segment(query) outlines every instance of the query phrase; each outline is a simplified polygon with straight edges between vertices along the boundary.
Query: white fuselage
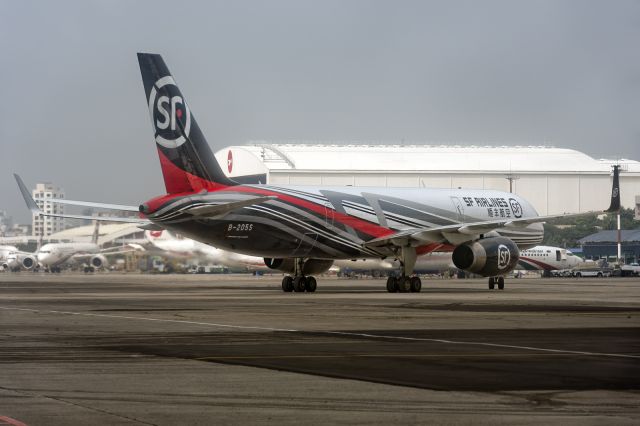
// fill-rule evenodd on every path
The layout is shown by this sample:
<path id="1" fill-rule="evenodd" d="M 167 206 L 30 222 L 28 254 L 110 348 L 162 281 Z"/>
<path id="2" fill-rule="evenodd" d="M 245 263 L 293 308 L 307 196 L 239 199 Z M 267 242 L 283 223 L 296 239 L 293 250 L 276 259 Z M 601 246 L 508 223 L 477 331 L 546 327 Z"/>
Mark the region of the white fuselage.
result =
<path id="1" fill-rule="evenodd" d="M 0 246 L 0 267 L 4 267 L 6 263 L 8 267 L 8 260 L 10 253 L 14 253 L 18 251 L 18 250 L 15 246 L 1 245 Z"/>
<path id="2" fill-rule="evenodd" d="M 570 269 L 582 262 L 581 258 L 575 255 L 568 250 L 562 248 L 549 246 L 537 246 L 530 249 L 524 250 L 520 252 L 520 259 L 515 269 L 518 270 L 561 270 Z M 392 271 L 398 269 L 398 262 L 392 259 L 359 259 L 357 260 L 341 260 L 334 263 L 340 270 L 369 271 Z M 427 254 L 418 257 L 415 266 L 415 270 L 419 272 L 437 272 L 455 268 L 450 252 L 436 252 Z"/>
<path id="3" fill-rule="evenodd" d="M 100 250 L 99 246 L 94 243 L 50 243 L 42 246 L 36 254 L 38 262 L 44 266 L 49 267 L 60 265 L 70 260 L 74 255 L 93 254 L 98 254 Z"/>
<path id="4" fill-rule="evenodd" d="M 574 254 L 569 250 L 557 247 L 547 246 L 537 246 L 520 252 L 520 258 L 517 269 L 536 270 L 561 270 L 570 269 L 582 263 L 582 259 Z"/>
<path id="5" fill-rule="evenodd" d="M 268 270 L 262 258 L 222 250 L 200 242 L 187 238 L 176 237 L 167 231 L 145 231 L 145 237 L 153 246 L 162 251 L 169 257 L 190 258 L 196 258 L 209 263 L 226 266 L 245 267 L 251 270 Z"/>

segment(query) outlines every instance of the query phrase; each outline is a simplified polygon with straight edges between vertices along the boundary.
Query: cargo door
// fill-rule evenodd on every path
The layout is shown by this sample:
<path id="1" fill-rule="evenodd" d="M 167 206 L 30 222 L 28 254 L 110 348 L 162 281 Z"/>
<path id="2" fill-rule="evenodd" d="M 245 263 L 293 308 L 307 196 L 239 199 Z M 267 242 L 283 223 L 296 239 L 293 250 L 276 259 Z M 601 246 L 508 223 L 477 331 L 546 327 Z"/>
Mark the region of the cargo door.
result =
<path id="1" fill-rule="evenodd" d="M 460 222 L 465 222 L 464 205 L 460 199 L 461 198 L 452 196 L 451 199 L 452 204 L 455 212 L 457 216 L 457 220 Z"/>

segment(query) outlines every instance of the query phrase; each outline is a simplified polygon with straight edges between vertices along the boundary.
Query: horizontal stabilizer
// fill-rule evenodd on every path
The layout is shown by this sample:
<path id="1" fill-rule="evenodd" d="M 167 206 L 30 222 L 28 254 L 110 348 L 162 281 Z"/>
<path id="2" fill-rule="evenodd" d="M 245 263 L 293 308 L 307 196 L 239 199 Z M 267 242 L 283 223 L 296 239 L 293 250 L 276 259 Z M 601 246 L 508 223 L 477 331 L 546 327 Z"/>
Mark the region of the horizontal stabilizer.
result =
<path id="1" fill-rule="evenodd" d="M 38 211 L 36 213 L 42 216 L 53 217 L 58 217 L 70 219 L 92 220 L 106 222 L 116 222 L 136 224 L 140 225 L 144 225 L 150 223 L 148 220 L 139 218 L 131 217 L 100 216 L 81 215 L 67 214 L 55 214 Z"/>
<path id="2" fill-rule="evenodd" d="M 42 211 L 32 197 L 23 181 L 18 174 L 13 174 L 16 180 L 21 193 L 30 211 L 34 214 L 50 217 L 58 217 L 72 219 L 95 220 L 100 221 L 130 223 L 140 225 L 145 225 L 151 222 L 146 219 L 131 217 L 94 216 L 86 215 L 63 214 L 47 213 Z M 70 202 L 67 204 L 71 204 L 71 200 L 65 200 Z M 78 205 L 87 205 L 85 204 L 75 204 Z M 119 206 L 122 207 L 131 207 L 129 206 Z M 92 203 L 98 205 L 101 203 Z M 86 203 L 84 202 L 75 202 L 78 203 Z M 120 211 L 124 209 L 116 209 Z"/>
<path id="3" fill-rule="evenodd" d="M 212 204 L 194 207 L 184 212 L 198 217 L 215 218 L 223 216 L 234 210 L 241 208 L 263 203 L 270 200 L 277 199 L 277 196 L 266 196 L 264 197 L 256 197 L 240 201 L 212 205 Z"/>
<path id="4" fill-rule="evenodd" d="M 20 191 L 30 211 L 37 214 L 40 213 L 40 209 L 33 199 L 26 186 L 23 181 L 19 175 L 14 173 L 14 177 L 16 180 Z"/>
<path id="5" fill-rule="evenodd" d="M 71 200 L 63 199 L 52 199 L 47 201 L 54 203 L 60 204 L 80 206 L 89 207 L 99 208 L 109 210 L 127 211 L 134 212 L 138 212 L 140 207 L 134 206 L 130 206 L 124 205 L 103 203 L 82 201 Z"/>

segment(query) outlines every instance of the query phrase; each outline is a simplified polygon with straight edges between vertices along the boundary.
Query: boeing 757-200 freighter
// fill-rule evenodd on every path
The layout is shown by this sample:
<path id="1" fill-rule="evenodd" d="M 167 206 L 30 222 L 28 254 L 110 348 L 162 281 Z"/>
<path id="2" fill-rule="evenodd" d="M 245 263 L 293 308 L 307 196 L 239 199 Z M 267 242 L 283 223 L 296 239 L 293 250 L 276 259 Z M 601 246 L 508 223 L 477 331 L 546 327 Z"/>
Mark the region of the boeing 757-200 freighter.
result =
<path id="1" fill-rule="evenodd" d="M 268 185 L 250 185 L 240 184 L 226 177 L 203 135 L 189 106 L 160 55 L 139 53 L 138 57 L 146 99 L 167 194 L 147 200 L 138 207 L 57 200 L 69 204 L 88 205 L 140 212 L 140 219 L 122 218 L 114 220 L 134 222 L 147 229 L 166 229 L 222 249 L 264 258 L 267 266 L 289 272 L 282 281 L 283 291 L 315 291 L 317 282 L 313 275 L 328 270 L 336 259 L 371 258 L 394 258 L 400 261 L 400 276 L 388 278 L 386 287 L 389 292 L 418 292 L 421 288 L 420 278 L 413 275 L 417 255 L 437 251 L 451 251 L 455 267 L 489 278 L 490 287 L 504 288 L 504 276 L 516 267 L 520 250 L 537 246 L 543 239 L 543 221 L 564 215 L 539 216 L 529 202 L 515 194 L 495 190 Z M 618 168 L 614 168 L 612 200 L 608 211 L 619 210 Z M 39 210 L 22 184 L 23 197 L 35 213 L 56 216 Z"/>

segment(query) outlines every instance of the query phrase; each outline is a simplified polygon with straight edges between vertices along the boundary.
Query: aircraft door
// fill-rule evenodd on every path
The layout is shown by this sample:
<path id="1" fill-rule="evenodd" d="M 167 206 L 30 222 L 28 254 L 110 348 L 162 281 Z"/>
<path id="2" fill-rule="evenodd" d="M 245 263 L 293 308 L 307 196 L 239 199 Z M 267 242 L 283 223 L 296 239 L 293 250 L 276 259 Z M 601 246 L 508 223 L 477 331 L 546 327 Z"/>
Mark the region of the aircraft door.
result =
<path id="1" fill-rule="evenodd" d="M 335 211 L 334 211 L 333 207 L 330 202 L 325 202 L 325 218 L 326 224 L 328 229 L 331 229 L 333 227 Z"/>
<path id="2" fill-rule="evenodd" d="M 566 250 L 556 250 L 556 261 L 563 261 L 567 259 L 566 252 Z"/>
<path id="3" fill-rule="evenodd" d="M 461 200 L 457 197 L 450 197 L 455 211 L 456 212 L 458 221 L 463 222 L 465 221 L 464 208 L 464 206 Z"/>

